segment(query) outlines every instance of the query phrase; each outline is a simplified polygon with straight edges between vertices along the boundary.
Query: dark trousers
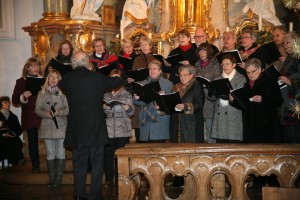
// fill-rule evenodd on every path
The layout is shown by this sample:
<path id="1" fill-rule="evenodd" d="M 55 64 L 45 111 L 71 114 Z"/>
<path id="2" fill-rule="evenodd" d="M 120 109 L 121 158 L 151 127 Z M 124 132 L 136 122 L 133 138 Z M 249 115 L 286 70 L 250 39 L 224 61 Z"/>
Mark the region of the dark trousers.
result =
<path id="1" fill-rule="evenodd" d="M 118 173 L 117 160 L 115 157 L 115 151 L 119 148 L 123 147 L 128 143 L 129 139 L 128 137 L 119 137 L 117 138 L 109 138 L 109 144 L 105 146 L 104 155 L 104 169 L 106 182 L 114 181 L 113 180 L 114 176 L 115 178 L 115 183 L 117 183 L 118 179 Z"/>
<path id="2" fill-rule="evenodd" d="M 18 136 L 14 137 L 1 137 L 0 140 L 0 159 L 2 160 L 6 158 L 7 158 L 10 164 L 14 165 L 18 164 L 19 161 L 25 157 L 23 157 L 22 148 L 23 144 L 21 140 Z"/>
<path id="3" fill-rule="evenodd" d="M 29 153 L 33 168 L 34 167 L 39 167 L 40 163 L 39 159 L 39 155 L 38 138 L 38 128 L 30 128 L 32 129 L 27 129 L 28 143 L 28 145 Z"/>
<path id="4" fill-rule="evenodd" d="M 74 195 L 87 198 L 87 196 L 89 200 L 100 200 L 100 195 L 102 183 L 103 169 L 103 163 L 104 145 L 95 146 L 91 147 L 84 147 L 80 142 L 77 147 L 73 149 L 73 160 L 74 182 Z M 92 169 L 91 174 L 91 184 L 89 196 L 87 193 L 86 188 L 86 179 L 88 163 L 88 159 L 90 159 Z"/>

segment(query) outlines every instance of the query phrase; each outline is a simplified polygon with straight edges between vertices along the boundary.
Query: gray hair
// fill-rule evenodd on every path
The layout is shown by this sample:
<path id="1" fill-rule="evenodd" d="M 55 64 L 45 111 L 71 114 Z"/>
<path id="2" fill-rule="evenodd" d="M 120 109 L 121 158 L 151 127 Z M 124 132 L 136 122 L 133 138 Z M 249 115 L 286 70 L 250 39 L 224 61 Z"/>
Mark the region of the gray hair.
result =
<path id="1" fill-rule="evenodd" d="M 297 33 L 293 32 L 287 32 L 284 37 L 283 40 L 283 42 L 291 42 L 291 41 L 296 39 L 300 37 L 299 36 Z"/>
<path id="2" fill-rule="evenodd" d="M 250 34 L 250 37 L 255 40 L 256 40 L 256 34 L 254 30 L 252 29 L 246 29 L 242 30 L 242 31 L 241 35 L 246 33 Z"/>
<path id="3" fill-rule="evenodd" d="M 71 60 L 72 64 L 72 68 L 75 69 L 78 67 L 84 67 L 89 68 L 89 56 L 86 52 L 82 51 L 78 51 L 74 53 Z"/>
<path id="4" fill-rule="evenodd" d="M 260 60 L 256 58 L 251 58 L 247 60 L 245 64 L 245 68 L 249 68 L 247 67 L 252 66 L 257 69 L 262 68 L 262 65 Z"/>
<path id="5" fill-rule="evenodd" d="M 186 70 L 191 74 L 194 76 L 196 73 L 196 68 L 192 65 L 188 64 L 190 65 L 181 65 L 178 70 L 180 72 Z"/>

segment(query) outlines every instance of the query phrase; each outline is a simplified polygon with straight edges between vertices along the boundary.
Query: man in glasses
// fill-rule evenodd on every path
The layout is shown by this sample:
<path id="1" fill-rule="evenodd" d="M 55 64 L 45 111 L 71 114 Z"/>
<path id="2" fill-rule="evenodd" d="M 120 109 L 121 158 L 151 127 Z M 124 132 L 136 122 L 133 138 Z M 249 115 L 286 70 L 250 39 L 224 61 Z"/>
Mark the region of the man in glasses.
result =
<path id="1" fill-rule="evenodd" d="M 197 47 L 197 48 L 203 43 L 208 43 L 207 38 L 206 30 L 203 28 L 199 28 L 195 31 L 194 40 L 195 38 L 195 43 Z M 210 44 L 213 50 L 213 55 L 216 55 L 219 51 L 217 47 L 215 45 L 211 44 Z"/>

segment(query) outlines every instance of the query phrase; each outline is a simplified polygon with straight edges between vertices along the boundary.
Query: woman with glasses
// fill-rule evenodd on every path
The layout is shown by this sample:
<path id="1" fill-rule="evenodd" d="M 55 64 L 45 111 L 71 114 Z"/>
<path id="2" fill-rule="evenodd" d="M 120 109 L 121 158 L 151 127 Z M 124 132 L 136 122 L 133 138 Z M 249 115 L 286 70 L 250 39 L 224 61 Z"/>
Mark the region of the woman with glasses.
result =
<path id="1" fill-rule="evenodd" d="M 158 110 L 159 108 L 155 101 L 148 103 L 142 101 L 138 95 L 134 93 L 134 104 L 140 106 L 139 118 L 140 132 L 140 141 L 145 142 L 153 142 L 162 143 L 169 139 L 169 128 L 170 116 Z M 140 82 L 143 86 L 150 83 L 158 81 L 161 89 L 161 91 L 156 91 L 160 93 L 165 94 L 170 93 L 173 85 L 169 80 L 163 78 L 162 73 L 162 62 L 154 60 L 149 63 L 149 76 L 145 81 Z"/>
<path id="2" fill-rule="evenodd" d="M 215 57 L 213 55 L 213 51 L 210 44 L 206 43 L 202 43 L 197 49 L 199 56 L 200 59 L 196 62 L 195 66 L 196 70 L 196 76 L 201 76 L 211 81 L 214 80 L 222 74 L 222 69 L 219 63 Z M 214 109 L 214 103 L 210 100 L 206 98 L 204 104 L 203 113 L 205 125 L 206 132 L 206 137 L 205 137 L 208 143 L 215 143 L 215 139 L 211 138 L 211 133 L 212 121 Z M 208 92 L 207 88 L 204 88 L 205 95 L 207 98 Z"/>
<path id="3" fill-rule="evenodd" d="M 180 65 L 195 65 L 195 64 L 199 58 L 198 59 L 197 52 L 197 48 L 195 44 L 193 43 L 191 43 L 191 36 L 188 30 L 184 29 L 178 32 L 178 36 L 179 46 L 171 51 L 169 55 L 170 56 L 177 55 L 175 54 L 180 54 L 184 59 L 182 62 L 175 65 L 172 65 L 170 71 L 170 75 L 169 80 L 175 84 L 176 84 L 180 82 L 180 78 L 178 76 L 178 69 Z"/>
<path id="4" fill-rule="evenodd" d="M 171 115 L 170 132 L 170 138 L 171 142 L 176 143 L 197 143 L 204 142 L 204 134 L 203 111 L 203 107 L 205 96 L 202 85 L 197 81 L 195 77 L 196 71 L 195 67 L 191 65 L 181 65 L 178 71 L 179 73 L 180 83 L 176 84 L 172 89 L 173 92 L 179 92 L 182 102 L 181 104 L 177 104 L 176 107 L 180 112 L 174 113 Z"/>
<path id="5" fill-rule="evenodd" d="M 276 139 L 279 134 L 280 128 L 280 123 L 278 115 L 278 108 L 282 105 L 283 101 L 279 86 L 276 80 L 269 78 L 269 76 L 263 73 L 262 66 L 260 60 L 255 58 L 251 58 L 246 62 L 245 66 L 246 70 L 249 80 L 245 85 L 249 99 L 249 102 L 246 107 L 244 111 L 243 123 L 244 127 L 244 141 L 247 143 L 273 143 Z M 234 101 L 233 97 L 231 100 Z"/>
<path id="6" fill-rule="evenodd" d="M 288 32 L 285 36 L 283 40 L 283 45 L 287 54 L 288 54 L 283 64 L 283 68 L 281 70 L 281 75 L 280 80 L 288 86 L 282 89 L 281 90 L 284 100 L 284 102 L 281 111 L 281 119 L 284 129 L 283 138 L 285 142 L 294 143 L 300 143 L 300 120 L 299 116 L 295 114 L 295 103 L 300 102 L 300 60 L 291 56 L 294 52 L 292 45 L 293 40 L 300 39 L 298 34 L 294 32 Z"/>
<path id="7" fill-rule="evenodd" d="M 216 139 L 216 143 L 220 143 L 239 142 L 243 141 L 243 130 L 242 115 L 242 111 L 232 106 L 230 101 L 232 96 L 221 96 L 217 98 L 214 96 L 208 99 L 216 99 L 214 106 L 215 107 L 212 126 L 211 137 Z M 233 89 L 237 89 L 243 87 L 247 79 L 235 69 L 236 65 L 236 60 L 234 56 L 229 54 L 225 54 L 221 60 L 221 65 L 223 70 L 222 74 L 215 79 L 228 78 L 230 82 Z"/>
<path id="8" fill-rule="evenodd" d="M 242 31 L 241 36 L 241 47 L 238 49 L 240 53 L 241 57 L 243 61 L 243 62 L 238 64 L 241 68 L 245 68 L 245 63 L 251 54 L 254 53 L 259 46 L 258 45 L 256 42 L 256 35 L 254 31 L 255 30 L 250 29 L 246 29 Z"/>

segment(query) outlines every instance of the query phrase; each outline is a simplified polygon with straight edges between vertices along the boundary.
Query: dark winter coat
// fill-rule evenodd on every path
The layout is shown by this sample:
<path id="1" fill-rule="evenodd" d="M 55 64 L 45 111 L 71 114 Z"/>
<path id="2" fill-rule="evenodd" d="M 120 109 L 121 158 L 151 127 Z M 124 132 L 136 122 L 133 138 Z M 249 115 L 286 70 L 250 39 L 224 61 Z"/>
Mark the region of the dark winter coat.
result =
<path id="1" fill-rule="evenodd" d="M 271 79 L 265 75 L 263 73 L 255 82 L 252 89 L 247 82 L 246 85 L 248 92 L 250 98 L 256 95 L 262 95 L 262 102 L 259 103 L 255 102 L 250 102 L 247 107 L 244 113 L 244 141 L 248 143 L 270 143 L 274 142 L 275 138 L 279 133 L 278 132 L 280 129 L 280 123 L 278 113 L 278 108 L 282 105 L 283 101 L 279 86 L 276 80 Z"/>
<path id="2" fill-rule="evenodd" d="M 202 85 L 195 79 L 194 79 L 191 86 L 181 98 L 183 103 L 186 105 L 187 109 L 182 113 L 175 113 L 171 115 L 170 126 L 170 140 L 175 143 L 179 142 L 178 140 L 178 136 L 181 135 L 181 143 L 189 143 L 204 142 L 204 127 L 203 110 L 203 106 L 205 97 Z M 178 85 L 173 86 L 173 91 L 178 91 Z"/>
<path id="3" fill-rule="evenodd" d="M 119 87 L 124 83 L 120 78 L 114 77 L 107 77 L 98 73 L 90 71 L 84 67 L 77 67 L 74 71 L 66 74 L 59 83 L 59 86 L 65 94 L 67 98 L 69 106 L 68 124 L 65 141 L 65 146 L 73 147 L 77 147 L 78 143 L 80 143 L 85 147 L 91 147 L 106 144 L 108 140 L 108 137 L 103 108 L 103 97 L 105 92 L 114 88 Z"/>

